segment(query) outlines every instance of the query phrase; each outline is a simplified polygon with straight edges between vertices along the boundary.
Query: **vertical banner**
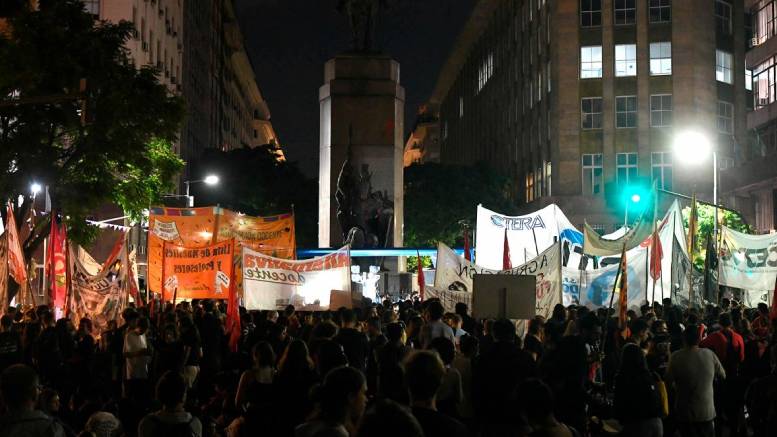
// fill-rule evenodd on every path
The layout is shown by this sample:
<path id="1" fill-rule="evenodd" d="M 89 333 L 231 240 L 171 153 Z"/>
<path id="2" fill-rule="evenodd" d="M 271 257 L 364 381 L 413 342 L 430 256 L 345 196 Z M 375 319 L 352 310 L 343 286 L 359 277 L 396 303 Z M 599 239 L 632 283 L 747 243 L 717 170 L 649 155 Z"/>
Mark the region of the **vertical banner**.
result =
<path id="1" fill-rule="evenodd" d="M 8 201 L 7 208 L 7 221 L 6 232 L 8 248 L 8 254 L 9 274 L 18 284 L 23 285 L 27 279 L 26 265 L 14 215 L 12 203 Z"/>
<path id="2" fill-rule="evenodd" d="M 3 234 L 0 234 L 0 315 L 5 314 L 10 300 L 8 294 L 8 278 L 9 274 L 8 267 L 8 235 L 5 231 Z"/>
<path id="3" fill-rule="evenodd" d="M 719 264 L 719 284 L 726 286 L 750 290 L 769 290 L 773 288 L 777 274 L 777 234 L 761 235 L 750 235 L 738 232 L 723 226 L 722 231 Z"/>
<path id="4" fill-rule="evenodd" d="M 163 251 L 163 281 L 164 287 L 163 300 L 167 301 L 175 297 L 179 299 L 227 299 L 233 268 L 234 241 L 230 240 L 198 248 L 192 248 L 170 244 L 164 244 Z"/>
<path id="5" fill-rule="evenodd" d="M 296 252 L 295 227 L 293 214 L 286 214 L 264 217 L 254 217 L 244 215 L 218 207 L 190 208 L 174 208 L 156 207 L 150 209 L 149 220 L 148 247 L 148 264 L 147 283 L 150 290 L 157 293 L 162 291 L 162 250 L 164 243 L 193 248 L 206 246 L 216 242 L 235 240 L 235 250 L 238 256 L 243 246 L 276 257 L 294 259 Z M 238 271 L 237 280 L 238 290 L 241 289 L 242 276 Z M 237 262 L 238 269 L 241 263 Z"/>
<path id="6" fill-rule="evenodd" d="M 271 257 L 245 247 L 242 256 L 242 269 L 244 285 L 244 295 L 245 307 L 249 310 L 271 310 L 282 309 L 290 304 L 303 311 L 317 311 L 328 310 L 332 290 L 351 291 L 350 257 L 349 248 L 346 246 L 328 255 L 310 260 L 294 261 Z"/>
<path id="7" fill-rule="evenodd" d="M 64 223 L 57 223 L 57 218 L 55 213 L 51 218 L 51 228 L 49 236 L 49 246 L 46 271 L 48 278 L 48 284 L 50 288 L 50 296 L 54 307 L 64 309 L 67 292 L 66 237 L 66 228 Z"/>

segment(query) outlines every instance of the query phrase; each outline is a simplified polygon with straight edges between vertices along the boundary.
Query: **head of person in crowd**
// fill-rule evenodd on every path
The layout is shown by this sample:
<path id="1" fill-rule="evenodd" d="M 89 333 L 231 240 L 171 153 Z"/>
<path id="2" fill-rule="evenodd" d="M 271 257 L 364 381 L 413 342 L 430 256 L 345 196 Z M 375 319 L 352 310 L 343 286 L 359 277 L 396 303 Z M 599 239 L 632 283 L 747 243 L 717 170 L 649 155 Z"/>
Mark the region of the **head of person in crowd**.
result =
<path id="1" fill-rule="evenodd" d="M 357 320 L 356 313 L 351 309 L 344 309 L 340 312 L 341 326 L 344 329 L 355 329 L 357 326 Z"/>
<path id="2" fill-rule="evenodd" d="M 649 337 L 649 327 L 647 322 L 644 319 L 638 318 L 632 320 L 630 324 L 631 336 L 633 340 L 639 344 L 641 344 L 647 341 Z"/>
<path id="3" fill-rule="evenodd" d="M 460 344 L 460 350 L 462 355 L 467 358 L 473 358 L 477 356 L 479 352 L 479 341 L 476 336 L 470 335 L 465 335 L 461 337 Z"/>
<path id="4" fill-rule="evenodd" d="M 405 333 L 404 324 L 399 322 L 394 322 L 386 325 L 385 334 L 389 343 L 400 343 L 404 344 L 405 340 Z"/>
<path id="5" fill-rule="evenodd" d="M 423 437 L 424 433 L 419 423 L 407 408 L 394 401 L 388 400 L 379 400 L 367 410 L 363 418 L 356 437 Z"/>
<path id="6" fill-rule="evenodd" d="M 408 337 L 413 337 L 411 336 L 417 335 L 423 325 L 423 320 L 421 316 L 415 315 L 408 320 L 407 333 Z"/>
<path id="7" fill-rule="evenodd" d="M 636 375 L 648 371 L 647 361 L 644 353 L 638 344 L 629 343 L 623 346 L 621 353 L 621 357 L 619 369 L 619 373 L 625 375 Z"/>
<path id="8" fill-rule="evenodd" d="M 553 309 L 551 318 L 556 321 L 562 321 L 566 320 L 566 308 L 561 304 L 556 304 Z"/>
<path id="9" fill-rule="evenodd" d="M 312 331 L 311 339 L 330 339 L 334 338 L 337 334 L 339 329 L 332 321 L 325 320 L 315 325 Z"/>
<path id="10" fill-rule="evenodd" d="M 757 311 L 759 315 L 764 317 L 768 319 L 770 310 L 769 311 L 769 306 L 765 303 L 764 302 L 760 302 L 757 306 Z"/>
<path id="11" fill-rule="evenodd" d="M 666 322 L 662 319 L 658 319 L 653 322 L 653 323 L 651 327 L 652 333 L 655 335 L 664 335 L 668 334 L 668 327 Z"/>
<path id="12" fill-rule="evenodd" d="M 23 364 L 15 364 L 5 369 L 0 376 L 0 394 L 9 411 L 13 413 L 27 411 L 33 411 L 38 400 L 40 388 L 38 375 L 33 368 Z"/>
<path id="13" fill-rule="evenodd" d="M 453 361 L 455 357 L 456 351 L 454 343 L 447 338 L 443 337 L 437 337 L 432 340 L 429 346 L 430 349 L 436 351 L 440 358 L 443 362 L 445 366 L 450 366 Z"/>
<path id="14" fill-rule="evenodd" d="M 135 326 L 135 332 L 139 335 L 143 335 L 147 332 L 150 325 L 149 319 L 145 317 L 142 317 L 137 320 L 137 322 Z"/>
<path id="15" fill-rule="evenodd" d="M 433 300 L 427 305 L 426 312 L 427 318 L 429 322 L 433 322 L 440 321 L 445 313 L 444 308 L 442 304 L 437 300 Z"/>
<path id="16" fill-rule="evenodd" d="M 468 308 L 467 304 L 462 302 L 458 302 L 455 306 L 455 313 L 463 318 L 463 317 L 468 316 Z"/>
<path id="17" fill-rule="evenodd" d="M 732 327 L 733 323 L 730 313 L 722 313 L 718 318 L 718 322 L 723 329 L 727 329 Z"/>
<path id="18" fill-rule="evenodd" d="M 685 347 L 690 348 L 694 347 L 699 345 L 701 339 L 699 326 L 692 324 L 687 327 L 683 333 L 683 340 Z"/>
<path id="19" fill-rule="evenodd" d="M 382 333 L 382 325 L 380 317 L 376 315 L 370 316 L 367 320 L 367 333 L 370 338 L 374 338 L 380 336 Z"/>
<path id="20" fill-rule="evenodd" d="M 318 346 L 316 360 L 316 367 L 318 374 L 322 376 L 327 375 L 329 371 L 335 368 L 348 365 L 348 359 L 341 344 L 333 340 L 323 340 Z"/>
<path id="21" fill-rule="evenodd" d="M 279 362 L 279 372 L 283 373 L 286 372 L 298 372 L 306 370 L 312 370 L 314 367 L 313 361 L 310 357 L 308 348 L 305 342 L 296 338 L 288 344 Z"/>
<path id="22" fill-rule="evenodd" d="M 579 329 L 581 338 L 588 344 L 594 344 L 600 340 L 602 336 L 602 327 L 598 317 L 593 313 L 588 313 L 579 323 Z"/>
<path id="23" fill-rule="evenodd" d="M 358 426 L 367 404 L 367 387 L 364 375 L 357 369 L 346 366 L 340 366 L 329 371 L 324 378 L 323 383 L 313 388 L 311 392 L 312 400 L 318 405 L 320 413 L 319 418 L 330 425 L 343 425 L 348 429 L 354 429 Z"/>
<path id="24" fill-rule="evenodd" d="M 493 327 L 493 336 L 495 341 L 502 343 L 512 343 L 516 342 L 516 333 L 515 326 L 511 320 L 505 319 L 499 319 L 494 322 Z"/>
<path id="25" fill-rule="evenodd" d="M 255 369 L 267 368 L 271 368 L 275 367 L 276 360 L 276 356 L 272 347 L 267 341 L 261 341 L 254 345 L 252 349 L 252 354 L 253 364 Z"/>
<path id="26" fill-rule="evenodd" d="M 554 415 L 555 403 L 553 393 L 549 387 L 542 380 L 533 378 L 527 380 L 520 385 L 517 391 L 520 395 L 520 403 L 521 415 L 525 422 L 536 432 L 547 426 L 552 426 L 558 423 Z"/>
<path id="27" fill-rule="evenodd" d="M 55 416 L 59 414 L 61 403 L 60 397 L 58 393 L 54 389 L 47 388 L 40 391 L 38 403 L 39 405 L 39 409 L 45 413 L 51 416 Z"/>
<path id="28" fill-rule="evenodd" d="M 171 371 L 166 371 L 160 378 L 156 386 L 156 394 L 157 400 L 161 403 L 163 411 L 182 411 L 185 403 L 187 391 L 187 385 L 182 375 L 177 372 Z"/>
<path id="29" fill-rule="evenodd" d="M 454 333 L 461 329 L 462 329 L 463 321 L 462 317 L 460 315 L 453 313 L 447 313 L 446 316 L 445 321 L 454 331 Z"/>
<path id="30" fill-rule="evenodd" d="M 411 401 L 413 405 L 436 409 L 436 393 L 441 385 L 445 372 L 444 364 L 437 353 L 432 351 L 416 351 L 409 356 L 405 362 L 405 376 Z"/>
<path id="31" fill-rule="evenodd" d="M 0 319 L 0 332 L 10 332 L 13 325 L 13 320 L 12 316 L 8 314 L 4 314 Z"/>
<path id="32" fill-rule="evenodd" d="M 213 300 L 209 299 L 204 299 L 201 303 L 201 307 L 202 307 L 205 313 L 213 313 L 216 308 L 215 302 Z"/>
<path id="33" fill-rule="evenodd" d="M 542 341 L 544 334 L 545 321 L 544 317 L 538 315 L 529 321 L 527 331 L 527 335 L 532 335 L 536 337 Z"/>
<path id="34" fill-rule="evenodd" d="M 721 299 L 720 306 L 720 310 L 725 312 L 729 310 L 731 306 L 731 302 L 729 298 L 725 298 L 725 297 Z"/>

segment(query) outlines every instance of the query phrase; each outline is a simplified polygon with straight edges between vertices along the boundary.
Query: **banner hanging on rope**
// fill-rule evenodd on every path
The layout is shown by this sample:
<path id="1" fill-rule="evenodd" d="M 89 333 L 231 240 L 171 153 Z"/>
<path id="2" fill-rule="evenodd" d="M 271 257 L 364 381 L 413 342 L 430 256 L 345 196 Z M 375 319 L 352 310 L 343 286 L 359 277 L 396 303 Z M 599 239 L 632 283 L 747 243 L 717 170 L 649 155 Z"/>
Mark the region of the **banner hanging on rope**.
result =
<path id="1" fill-rule="evenodd" d="M 229 283 L 232 276 L 233 268 L 234 240 L 230 240 L 198 248 L 192 248 L 174 245 L 166 243 L 163 249 L 163 281 L 164 287 L 163 300 L 180 299 L 226 299 L 228 295 Z"/>
<path id="2" fill-rule="evenodd" d="M 242 253 L 242 267 L 245 307 L 249 310 L 270 310 L 283 309 L 290 304 L 301 311 L 317 311 L 328 310 L 332 290 L 351 291 L 350 259 L 349 248 L 346 246 L 331 254 L 315 259 L 298 261 L 281 259 L 265 255 L 244 246 Z"/>
<path id="3" fill-rule="evenodd" d="M 735 231 L 723 225 L 722 229 L 719 262 L 720 273 L 719 281 L 720 285 L 749 290 L 772 290 L 777 276 L 777 234 L 761 235 L 750 235 Z"/>

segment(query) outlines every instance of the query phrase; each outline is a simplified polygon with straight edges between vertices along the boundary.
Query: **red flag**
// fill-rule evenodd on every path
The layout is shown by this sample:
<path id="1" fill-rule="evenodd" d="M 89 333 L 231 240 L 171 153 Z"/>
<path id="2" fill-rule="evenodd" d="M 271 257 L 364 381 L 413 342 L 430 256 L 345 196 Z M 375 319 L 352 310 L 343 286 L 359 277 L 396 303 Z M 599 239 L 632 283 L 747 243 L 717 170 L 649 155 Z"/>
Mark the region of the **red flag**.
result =
<path id="1" fill-rule="evenodd" d="M 420 253 L 417 249 L 417 263 L 418 261 L 417 277 L 419 289 L 419 295 L 421 300 L 425 299 L 424 298 L 425 280 L 423 273 L 423 264 L 422 260 L 420 256 Z"/>
<path id="2" fill-rule="evenodd" d="M 505 228 L 504 238 L 503 253 L 503 265 L 502 270 L 508 270 L 512 269 L 512 264 L 511 264 L 509 244 L 507 236 L 507 229 Z"/>
<path id="3" fill-rule="evenodd" d="M 628 294 L 628 285 L 627 262 L 626 251 L 624 246 L 621 257 L 619 297 L 618 308 L 618 323 L 621 335 L 624 339 L 630 337 L 630 332 L 628 326 L 627 314 Z"/>
<path id="4" fill-rule="evenodd" d="M 21 243 L 19 238 L 16 224 L 14 216 L 12 203 L 9 201 L 7 205 L 7 228 L 6 232 L 8 240 L 8 252 L 9 272 L 11 277 L 20 285 L 25 283 L 27 279 L 27 275 Z"/>
<path id="5" fill-rule="evenodd" d="M 650 264 L 650 275 L 655 282 L 661 277 L 662 273 L 662 264 L 663 254 L 662 245 L 659 236 L 657 228 L 653 234 L 651 241 Z"/>
<path id="6" fill-rule="evenodd" d="M 241 323 L 236 286 L 235 273 L 236 269 L 233 267 L 229 285 L 229 296 L 227 304 L 227 315 L 226 324 L 227 332 L 229 332 L 229 344 L 231 352 L 237 352 L 241 333 Z M 232 243 L 233 252 L 234 254 L 234 240 Z M 223 286 L 218 284 L 218 278 L 216 287 Z"/>
<path id="7" fill-rule="evenodd" d="M 67 294 L 66 241 L 66 228 L 64 223 L 57 223 L 56 214 L 52 214 L 51 223 L 51 228 L 49 236 L 49 248 L 46 263 L 46 268 L 51 301 L 55 307 L 64 308 Z"/>
<path id="8" fill-rule="evenodd" d="M 469 239 L 469 232 L 467 228 L 465 228 L 464 231 L 464 256 L 466 260 L 471 262 L 472 261 L 471 256 L 470 244 Z"/>
<path id="9" fill-rule="evenodd" d="M 777 319 L 777 281 L 776 279 L 772 300 L 770 314 L 770 319 L 772 320 Z"/>

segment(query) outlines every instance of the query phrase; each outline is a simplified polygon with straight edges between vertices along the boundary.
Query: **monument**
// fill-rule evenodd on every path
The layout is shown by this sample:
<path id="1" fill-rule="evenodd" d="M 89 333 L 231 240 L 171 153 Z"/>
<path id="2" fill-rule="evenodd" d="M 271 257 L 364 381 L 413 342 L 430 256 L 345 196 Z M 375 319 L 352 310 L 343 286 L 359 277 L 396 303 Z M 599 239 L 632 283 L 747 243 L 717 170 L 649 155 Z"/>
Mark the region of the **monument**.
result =
<path id="1" fill-rule="evenodd" d="M 319 89 L 320 115 L 319 226 L 319 247 L 337 247 L 348 242 L 354 249 L 363 248 L 401 247 L 403 239 L 403 144 L 404 90 L 399 84 L 399 63 L 375 49 L 375 34 L 380 10 L 386 0 L 340 0 L 337 8 L 347 16 L 352 32 L 352 50 L 327 61 L 324 70 L 324 85 Z"/>

